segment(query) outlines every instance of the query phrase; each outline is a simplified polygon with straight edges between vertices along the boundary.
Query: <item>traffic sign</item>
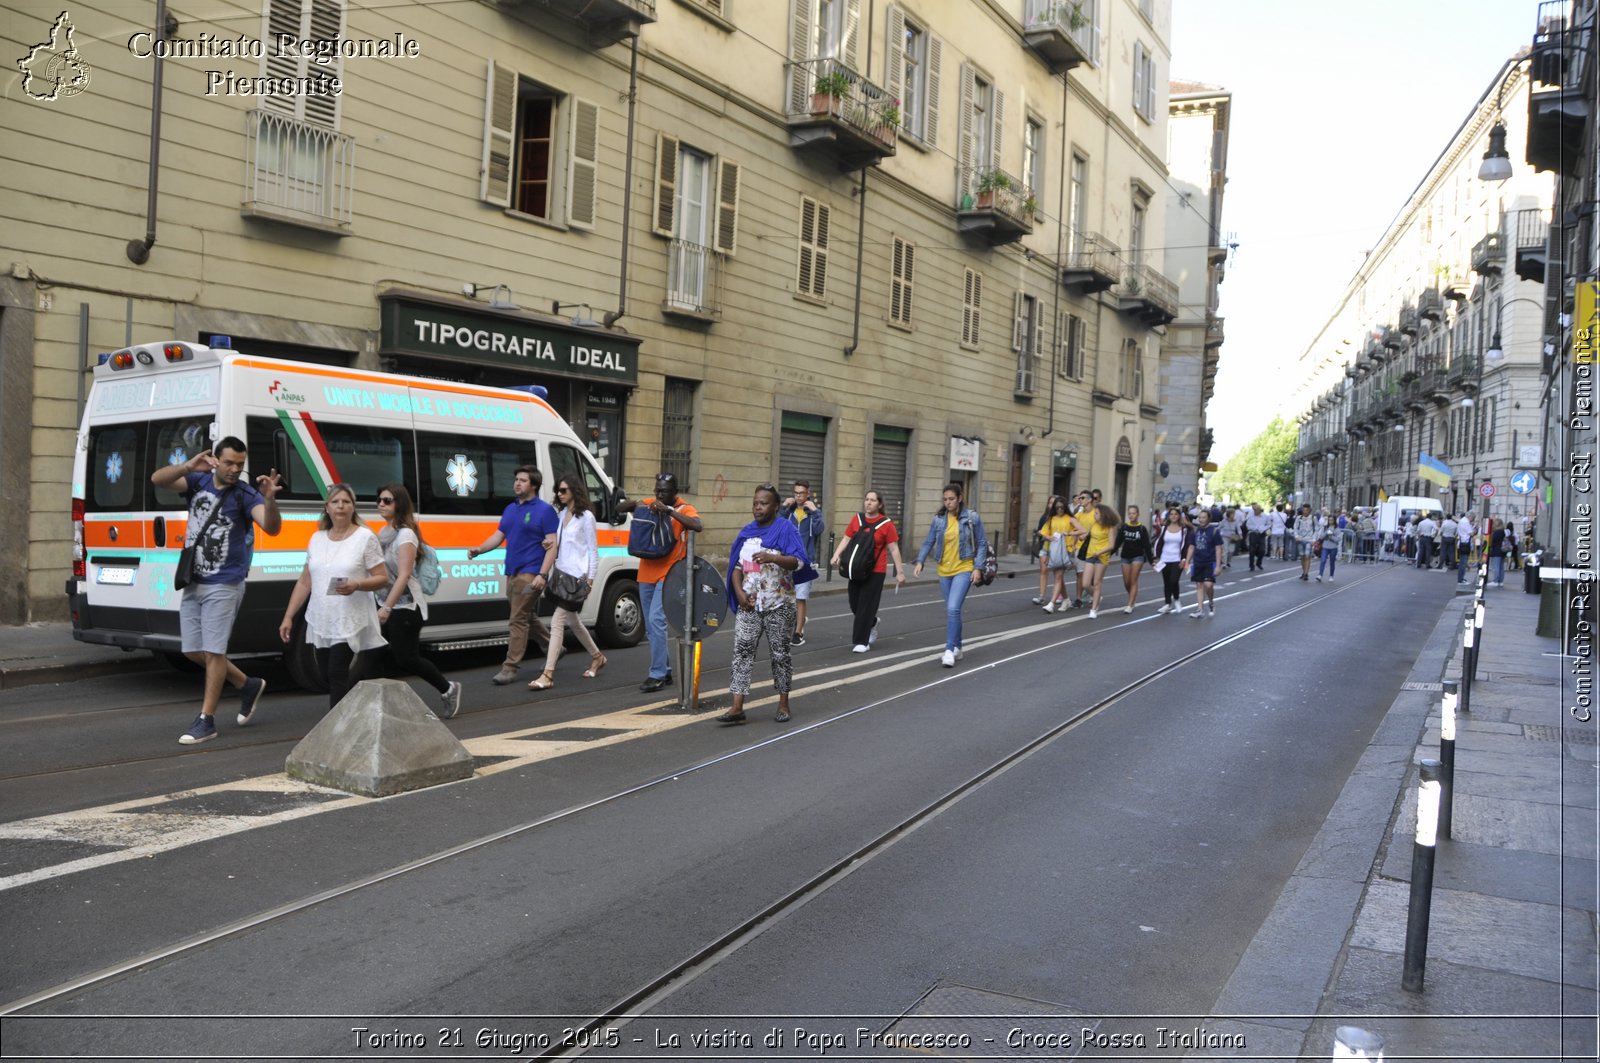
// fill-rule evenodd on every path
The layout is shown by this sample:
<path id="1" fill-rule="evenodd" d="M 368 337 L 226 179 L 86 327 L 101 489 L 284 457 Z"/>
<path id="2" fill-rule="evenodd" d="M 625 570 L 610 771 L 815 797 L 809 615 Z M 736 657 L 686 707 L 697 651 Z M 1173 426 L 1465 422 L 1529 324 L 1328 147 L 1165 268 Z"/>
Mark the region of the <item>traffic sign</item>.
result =
<path id="1" fill-rule="evenodd" d="M 1510 486 L 1514 493 L 1521 495 L 1525 495 L 1533 492 L 1537 485 L 1537 478 L 1529 471 L 1520 471 L 1510 480 Z"/>
<path id="2" fill-rule="evenodd" d="M 1478 493 L 1486 499 L 1492 497 L 1496 492 L 1494 484 L 1489 481 L 1485 481 L 1478 486 Z"/>

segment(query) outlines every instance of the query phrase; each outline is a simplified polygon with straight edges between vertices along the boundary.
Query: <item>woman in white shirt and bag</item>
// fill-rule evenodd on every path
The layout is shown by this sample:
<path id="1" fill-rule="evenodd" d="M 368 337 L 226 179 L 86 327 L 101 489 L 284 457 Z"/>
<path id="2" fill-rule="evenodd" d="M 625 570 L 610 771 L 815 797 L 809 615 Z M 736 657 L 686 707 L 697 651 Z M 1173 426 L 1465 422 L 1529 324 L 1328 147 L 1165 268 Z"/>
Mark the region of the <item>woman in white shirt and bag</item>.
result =
<path id="1" fill-rule="evenodd" d="M 305 639 L 316 648 L 317 661 L 328 677 L 330 709 L 369 671 L 375 651 L 384 647 L 373 593 L 388 585 L 389 579 L 378 537 L 357 517 L 355 489 L 340 482 L 329 487 L 319 524 L 308 545 L 306 564 L 295 584 L 279 630 L 282 641 L 290 642 L 294 617 L 305 606 Z"/>
<path id="2" fill-rule="evenodd" d="M 545 594 L 556 606 L 550 625 L 549 649 L 544 671 L 528 684 L 529 689 L 542 691 L 553 687 L 554 670 L 563 648 L 565 627 L 572 626 L 579 641 L 591 656 L 591 666 L 581 674 L 587 679 L 595 678 L 607 662 L 579 615 L 583 602 L 592 589 L 598 566 L 597 528 L 589 497 L 581 478 L 563 477 L 556 482 L 556 500 L 561 522 L 555 547 L 547 552 L 541 571 L 546 583 Z"/>
<path id="3" fill-rule="evenodd" d="M 402 483 L 392 483 L 379 488 L 377 498 L 379 514 L 386 519 L 386 526 L 378 533 L 389 583 L 378 595 L 378 615 L 395 661 L 401 673 L 415 674 L 439 691 L 441 706 L 438 714 L 441 719 L 453 718 L 459 710 L 462 690 L 460 683 L 449 681 L 434 663 L 420 655 L 420 632 L 428 617 L 427 600 L 414 574 L 422 541 L 411 496 Z"/>

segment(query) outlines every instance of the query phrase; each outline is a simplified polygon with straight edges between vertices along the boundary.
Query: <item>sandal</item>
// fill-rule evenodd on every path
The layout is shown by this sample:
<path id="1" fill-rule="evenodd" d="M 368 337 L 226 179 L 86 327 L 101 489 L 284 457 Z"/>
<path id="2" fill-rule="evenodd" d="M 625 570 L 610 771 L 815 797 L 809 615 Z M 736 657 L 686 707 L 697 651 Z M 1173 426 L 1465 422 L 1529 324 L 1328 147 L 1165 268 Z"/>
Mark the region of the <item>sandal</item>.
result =
<path id="1" fill-rule="evenodd" d="M 542 691 L 550 689 L 554 687 L 553 676 L 549 673 L 543 673 L 528 684 L 528 689 Z"/>
<path id="2" fill-rule="evenodd" d="M 746 723 L 747 716 L 742 712 L 736 713 L 730 712 L 715 718 L 715 722 L 725 725 L 734 725 Z"/>
<path id="3" fill-rule="evenodd" d="M 608 662 L 606 657 L 602 654 L 597 654 L 592 659 L 591 667 L 582 674 L 583 678 L 592 679 L 597 677 L 599 673 L 605 666 Z"/>
<path id="4" fill-rule="evenodd" d="M 790 713 L 786 711 L 780 710 L 773 716 L 774 722 L 781 723 L 789 722 L 792 718 Z"/>

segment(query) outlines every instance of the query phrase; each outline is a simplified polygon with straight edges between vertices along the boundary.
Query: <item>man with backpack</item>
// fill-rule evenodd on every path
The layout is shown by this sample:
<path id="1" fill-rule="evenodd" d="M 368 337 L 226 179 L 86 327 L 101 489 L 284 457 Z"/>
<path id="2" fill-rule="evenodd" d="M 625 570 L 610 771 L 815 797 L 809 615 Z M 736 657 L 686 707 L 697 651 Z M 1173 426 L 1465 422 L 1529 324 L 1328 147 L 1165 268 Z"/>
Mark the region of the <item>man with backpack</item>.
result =
<path id="1" fill-rule="evenodd" d="M 688 555 L 683 530 L 701 532 L 703 523 L 694 507 L 680 498 L 675 474 L 663 472 L 656 477 L 654 496 L 647 502 L 639 502 L 635 520 L 643 529 L 646 515 L 659 521 L 671 539 L 671 549 L 662 556 L 642 556 L 630 531 L 630 552 L 639 558 L 637 582 L 650 650 L 650 667 L 646 678 L 639 688 L 641 692 L 652 693 L 672 684 L 669 637 L 663 590 L 664 581 L 673 564 Z M 659 549 L 651 548 L 643 551 L 648 554 L 660 554 Z"/>
<path id="2" fill-rule="evenodd" d="M 820 505 L 811 496 L 810 482 L 802 479 L 794 482 L 792 494 L 782 502 L 779 517 L 793 522 L 811 558 L 821 557 L 822 540 L 826 525 Z M 811 584 L 807 582 L 796 586 L 796 627 L 791 645 L 796 647 L 805 645 L 804 631 L 807 618 L 807 606 Z"/>

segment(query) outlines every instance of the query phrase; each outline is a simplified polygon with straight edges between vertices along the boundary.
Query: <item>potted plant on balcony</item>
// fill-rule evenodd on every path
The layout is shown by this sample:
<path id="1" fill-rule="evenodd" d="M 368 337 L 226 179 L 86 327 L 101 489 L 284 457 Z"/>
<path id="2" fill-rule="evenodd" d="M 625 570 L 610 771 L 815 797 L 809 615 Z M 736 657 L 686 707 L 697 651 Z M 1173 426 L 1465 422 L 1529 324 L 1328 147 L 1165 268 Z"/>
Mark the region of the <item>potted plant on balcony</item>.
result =
<path id="1" fill-rule="evenodd" d="M 1029 217 L 1033 217 L 1037 215 L 1039 207 L 1036 196 L 1030 192 L 1024 201 L 1023 206 L 1024 213 Z"/>
<path id="2" fill-rule="evenodd" d="M 994 202 L 995 192 L 1007 190 L 1011 187 L 1010 178 L 1002 171 L 996 169 L 992 170 L 981 171 L 978 176 L 977 189 L 977 208 L 982 209 L 992 209 Z"/>
<path id="3" fill-rule="evenodd" d="M 818 75 L 815 82 L 811 105 L 811 113 L 815 115 L 828 114 L 833 112 L 835 100 L 845 97 L 849 93 L 850 85 L 848 76 L 842 70 L 834 69 Z"/>
<path id="4" fill-rule="evenodd" d="M 902 121 L 902 114 L 899 107 L 899 101 L 898 100 L 883 106 L 880 111 L 880 115 L 882 122 L 891 132 L 898 129 Z"/>

